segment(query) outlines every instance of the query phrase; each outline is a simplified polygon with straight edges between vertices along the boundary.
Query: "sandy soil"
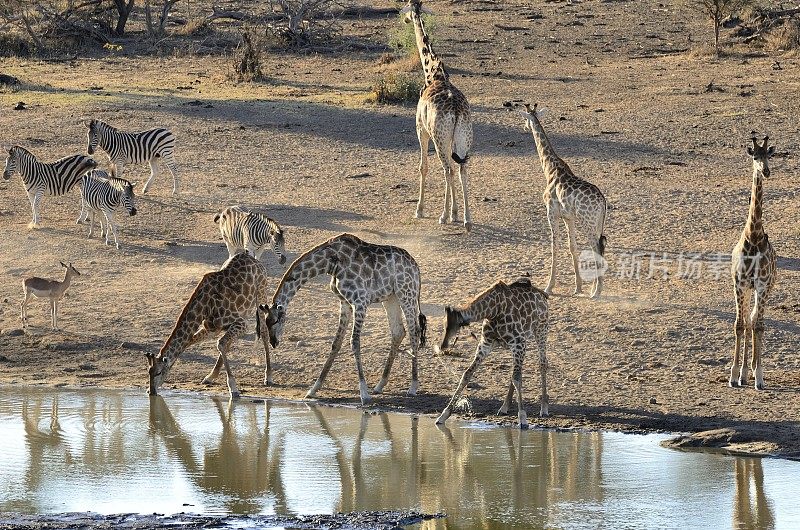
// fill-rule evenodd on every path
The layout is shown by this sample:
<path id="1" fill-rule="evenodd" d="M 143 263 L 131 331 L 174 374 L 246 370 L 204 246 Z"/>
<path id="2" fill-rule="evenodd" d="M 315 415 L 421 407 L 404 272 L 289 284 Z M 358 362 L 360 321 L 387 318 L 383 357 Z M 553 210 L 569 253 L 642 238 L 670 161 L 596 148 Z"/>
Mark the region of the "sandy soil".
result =
<path id="1" fill-rule="evenodd" d="M 693 52 L 710 32 L 697 17 L 669 3 L 547 2 L 532 8 L 521 2 L 431 3 L 438 15 L 436 46 L 474 110 L 476 139 L 470 178 L 474 230 L 467 236 L 459 226 L 440 226 L 441 171 L 431 157 L 428 219 L 413 220 L 418 158 L 413 107 L 367 105 L 363 100 L 379 70 L 379 51 L 313 55 L 270 53 L 265 70 L 272 82 L 256 85 L 228 83 L 228 61 L 219 57 L 130 57 L 110 50 L 98 58 L 61 63 L 0 59 L 0 71 L 19 77 L 26 85 L 20 91 L 0 93 L 0 145 L 23 144 L 47 160 L 86 150 L 83 118 L 98 117 L 131 130 L 165 125 L 176 132 L 184 193 L 173 198 L 167 174 L 138 203 L 139 215 L 120 221 L 120 251 L 86 237 L 86 227 L 75 226 L 79 194 L 43 199 L 41 230 L 29 230 L 30 209 L 18 177 L 0 184 L 0 383 L 146 388 L 145 351 L 157 352 L 202 273 L 218 268 L 228 255 L 212 220 L 216 211 L 235 203 L 263 207 L 286 228 L 290 258 L 332 235 L 348 230 L 370 241 L 403 245 L 419 261 L 423 275 L 423 306 L 433 339 L 441 333 L 444 304 L 462 303 L 497 279 L 530 273 L 536 284 L 545 286 L 550 258 L 541 167 L 520 116 L 502 108 L 507 100 L 536 101 L 550 109 L 543 121 L 556 148 L 577 173 L 599 185 L 613 206 L 607 225 L 609 272 L 601 301 L 573 296 L 566 244 L 561 244 L 559 284 L 551 300 L 550 369 L 551 417 L 532 422 L 543 427 L 724 433 L 688 443 L 800 458 L 800 358 L 796 353 L 800 328 L 798 208 L 798 57 L 737 50 L 719 61 Z M 734 309 L 728 257 L 747 215 L 751 170 L 744 149 L 751 129 L 770 136 L 778 147 L 765 193 L 765 225 L 779 256 L 779 278 L 768 310 L 764 362 L 767 391 L 728 388 Z M 239 386 L 248 394 L 300 398 L 317 375 L 335 331 L 339 306 L 321 279 L 304 288 L 292 304 L 283 344 L 274 354 L 276 387 L 262 387 L 262 359 L 257 345 L 244 341 L 232 358 Z M 440 411 L 472 356 L 473 339 L 459 341 L 460 357 L 421 356 L 421 394 L 405 397 L 411 371 L 408 356 L 401 359 L 376 406 L 428 413 Z M 20 335 L 21 280 L 27 275 L 60 276 L 58 260 L 71 261 L 81 271 L 62 307 L 62 331 L 50 332 L 46 303 L 38 301 L 30 309 L 32 327 Z M 509 353 L 497 350 L 479 372 L 468 394 L 474 414 L 494 419 L 511 372 Z M 166 387 L 198 389 L 216 354 L 211 341 L 186 352 L 173 369 Z M 362 344 L 368 380 L 375 384 L 388 347 L 388 327 L 380 306 L 370 312 Z M 322 401 L 356 402 L 357 382 L 351 354 L 342 354 L 319 395 Z M 367 43 L 384 44 L 397 22 L 395 17 L 348 21 L 347 33 Z M 524 376 L 529 417 L 538 413 L 537 364 L 529 360 Z M 681 267 L 701 252 L 699 277 L 680 278 Z M 283 271 L 271 254 L 263 257 L 277 283 Z M 127 169 L 126 177 L 144 183 L 146 167 Z M 10 111 L 17 101 L 27 102 L 29 111 Z M 721 91 L 704 91 L 711 80 Z M 211 391 L 225 392 L 222 379 Z"/>

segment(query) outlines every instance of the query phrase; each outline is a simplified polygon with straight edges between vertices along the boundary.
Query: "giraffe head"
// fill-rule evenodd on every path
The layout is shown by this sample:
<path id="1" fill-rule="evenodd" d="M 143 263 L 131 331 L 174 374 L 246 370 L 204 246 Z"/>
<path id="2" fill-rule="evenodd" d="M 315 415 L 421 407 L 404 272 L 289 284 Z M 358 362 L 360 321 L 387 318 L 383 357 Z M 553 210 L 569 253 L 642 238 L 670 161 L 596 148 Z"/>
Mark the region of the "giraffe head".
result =
<path id="1" fill-rule="evenodd" d="M 538 104 L 534 102 L 533 106 L 527 103 L 523 105 L 526 110 L 519 110 L 517 111 L 526 118 L 525 127 L 526 130 L 533 130 L 533 126 L 534 120 L 539 120 L 544 114 L 546 109 L 542 108 L 541 110 L 537 108 Z"/>
<path id="2" fill-rule="evenodd" d="M 271 308 L 265 304 L 258 306 L 257 315 L 257 322 L 258 328 L 257 332 L 260 336 L 261 330 L 261 321 L 265 324 L 268 332 L 270 345 L 274 348 L 278 347 L 286 319 L 286 313 L 285 308 L 281 305 L 273 304 Z"/>
<path id="3" fill-rule="evenodd" d="M 410 23 L 413 21 L 413 17 L 421 18 L 422 14 L 432 14 L 432 11 L 424 7 L 421 0 L 409 0 L 408 4 L 401 9 L 400 13 L 404 15 L 403 19 L 405 23 Z"/>
<path id="4" fill-rule="evenodd" d="M 469 324 L 469 323 L 463 316 L 460 311 L 449 306 L 445 306 L 445 313 L 446 319 L 445 324 L 445 328 L 441 342 L 437 349 L 439 353 L 447 352 L 450 348 L 451 344 L 455 343 L 454 339 L 458 336 L 459 330 L 463 327 Z"/>
<path id="5" fill-rule="evenodd" d="M 753 147 L 748 147 L 747 152 L 753 159 L 753 171 L 759 173 L 765 177 L 770 177 L 770 172 L 768 161 L 769 157 L 776 151 L 774 146 L 768 146 L 768 141 L 769 137 L 765 136 L 761 145 L 760 146 L 757 139 L 754 135 L 751 139 L 753 143 Z"/>

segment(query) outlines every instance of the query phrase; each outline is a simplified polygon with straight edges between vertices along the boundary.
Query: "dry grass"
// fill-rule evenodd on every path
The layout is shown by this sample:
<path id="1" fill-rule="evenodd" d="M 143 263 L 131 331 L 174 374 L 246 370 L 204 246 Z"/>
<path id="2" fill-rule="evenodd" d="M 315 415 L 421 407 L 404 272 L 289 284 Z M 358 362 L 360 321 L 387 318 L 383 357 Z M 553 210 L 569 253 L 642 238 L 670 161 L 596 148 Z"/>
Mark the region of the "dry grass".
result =
<path id="1" fill-rule="evenodd" d="M 234 51 L 232 55 L 233 69 L 234 73 L 232 76 L 236 81 L 255 82 L 265 81 L 266 77 L 262 70 L 264 60 L 263 56 L 265 48 L 263 32 L 252 28 L 245 28 L 242 33 L 240 43 Z"/>
<path id="2" fill-rule="evenodd" d="M 177 35 L 186 36 L 193 36 L 198 37 L 203 36 L 207 36 L 213 33 L 213 29 L 208 21 L 203 18 L 194 18 L 189 20 L 186 24 L 179 28 L 176 32 Z"/>

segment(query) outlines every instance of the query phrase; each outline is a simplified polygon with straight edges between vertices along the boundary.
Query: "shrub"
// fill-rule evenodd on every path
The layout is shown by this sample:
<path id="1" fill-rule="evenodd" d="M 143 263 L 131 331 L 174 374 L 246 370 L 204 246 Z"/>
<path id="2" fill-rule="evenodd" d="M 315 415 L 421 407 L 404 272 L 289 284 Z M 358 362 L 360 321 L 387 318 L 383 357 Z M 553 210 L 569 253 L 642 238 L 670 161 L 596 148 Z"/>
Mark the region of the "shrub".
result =
<path id="1" fill-rule="evenodd" d="M 373 85 L 371 89 L 369 100 L 382 104 L 399 104 L 412 103 L 417 101 L 419 97 L 420 91 L 423 85 L 419 78 L 419 75 L 413 75 L 398 73 L 388 73 L 379 77 Z"/>
<path id="2" fill-rule="evenodd" d="M 770 30 L 765 37 L 766 44 L 770 49 L 778 51 L 786 51 L 800 49 L 800 21 L 793 19 L 789 19 L 779 26 Z"/>
<path id="3" fill-rule="evenodd" d="M 262 70 L 262 64 L 264 49 L 264 38 L 261 33 L 253 28 L 245 28 L 241 35 L 241 39 L 239 44 L 233 53 L 233 67 L 236 81 L 257 82 L 267 79 Z"/>

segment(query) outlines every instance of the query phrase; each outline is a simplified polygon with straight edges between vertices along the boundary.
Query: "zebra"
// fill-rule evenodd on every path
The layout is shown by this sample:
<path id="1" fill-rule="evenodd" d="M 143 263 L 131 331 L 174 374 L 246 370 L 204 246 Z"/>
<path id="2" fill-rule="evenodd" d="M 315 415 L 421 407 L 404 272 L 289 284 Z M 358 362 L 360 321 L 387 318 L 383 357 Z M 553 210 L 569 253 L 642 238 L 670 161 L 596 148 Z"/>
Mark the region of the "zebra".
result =
<path id="1" fill-rule="evenodd" d="M 43 195 L 62 196 L 72 189 L 84 173 L 97 167 L 96 161 L 86 155 L 73 155 L 65 157 L 51 163 L 44 163 L 39 161 L 36 156 L 26 149 L 18 145 L 10 148 L 5 163 L 3 178 L 7 182 L 16 171 L 21 175 L 31 205 L 33 217 L 27 228 L 39 228 L 39 204 Z"/>
<path id="2" fill-rule="evenodd" d="M 259 259 L 269 243 L 271 243 L 273 252 L 279 257 L 279 263 L 282 264 L 286 261 L 283 230 L 275 221 L 260 213 L 250 211 L 240 206 L 233 206 L 225 209 L 214 217 L 214 222 L 218 224 L 223 240 L 227 247 L 230 258 L 242 250 Z"/>
<path id="3" fill-rule="evenodd" d="M 88 154 L 93 154 L 96 148 L 100 148 L 107 153 L 111 164 L 111 175 L 115 177 L 121 177 L 123 164 L 141 164 L 147 162 L 151 170 L 151 174 L 144 186 L 142 193 L 146 193 L 162 162 L 166 165 L 173 177 L 173 194 L 177 194 L 179 189 L 179 182 L 177 168 L 173 153 L 175 144 L 175 137 L 172 132 L 164 128 L 157 128 L 141 132 L 133 133 L 122 132 L 103 121 L 93 119 L 87 122 Z"/>
<path id="4" fill-rule="evenodd" d="M 95 212 L 101 212 L 104 216 L 100 218 L 101 236 L 105 236 L 105 244 L 109 245 L 109 233 L 113 235 L 116 248 L 119 249 L 113 217 L 116 210 L 121 206 L 132 216 L 136 215 L 137 211 L 135 206 L 133 189 L 135 185 L 124 179 L 111 176 L 103 170 L 93 170 L 84 175 L 79 184 L 82 202 L 81 209 L 77 224 L 82 224 L 91 212 L 91 219 L 89 228 L 88 237 L 92 236 L 95 217 Z M 102 222 L 105 217 L 105 228 Z"/>

